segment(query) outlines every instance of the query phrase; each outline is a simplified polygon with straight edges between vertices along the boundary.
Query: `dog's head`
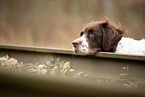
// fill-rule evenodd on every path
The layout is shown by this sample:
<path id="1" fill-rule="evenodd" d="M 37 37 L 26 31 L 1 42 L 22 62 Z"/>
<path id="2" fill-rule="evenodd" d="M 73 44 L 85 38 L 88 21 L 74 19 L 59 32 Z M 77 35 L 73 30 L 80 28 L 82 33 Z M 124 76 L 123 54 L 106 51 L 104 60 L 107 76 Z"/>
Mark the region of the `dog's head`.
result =
<path id="1" fill-rule="evenodd" d="M 121 38 L 123 33 L 124 33 L 124 31 L 119 29 L 119 28 L 113 26 L 108 22 L 110 21 L 98 21 L 94 22 L 91 22 L 86 25 L 83 29 L 82 31 L 81 29 L 80 35 L 81 37 L 77 39 L 72 42 L 73 46 L 74 52 L 81 55 L 94 55 L 96 52 L 101 51 L 114 51 L 118 42 L 119 42 Z"/>

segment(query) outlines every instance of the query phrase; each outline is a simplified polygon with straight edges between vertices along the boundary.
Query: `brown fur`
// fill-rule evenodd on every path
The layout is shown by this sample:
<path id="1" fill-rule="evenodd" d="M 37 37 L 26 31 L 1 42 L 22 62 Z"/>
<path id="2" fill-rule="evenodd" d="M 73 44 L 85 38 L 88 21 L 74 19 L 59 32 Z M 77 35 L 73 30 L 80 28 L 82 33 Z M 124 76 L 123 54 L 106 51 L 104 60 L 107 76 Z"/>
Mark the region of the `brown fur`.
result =
<path id="1" fill-rule="evenodd" d="M 116 26 L 112 24 L 107 20 L 108 21 L 97 21 L 95 22 L 93 21 L 87 24 L 83 29 L 85 32 L 88 32 L 92 29 L 100 34 L 103 32 L 103 41 L 99 40 L 97 40 L 97 49 L 101 49 L 101 51 L 115 51 L 117 43 L 119 42 L 121 38 L 125 33 L 124 29 L 120 29 L 122 28 L 120 26 Z M 91 47 L 94 48 L 94 47 L 95 46 Z M 97 38 L 99 38 L 98 36 Z M 94 43 L 93 45 L 95 45 Z"/>
<path id="2" fill-rule="evenodd" d="M 125 33 L 124 29 L 120 29 L 122 28 L 119 26 L 112 25 L 109 21 L 97 21 L 95 22 L 93 21 L 91 22 L 86 25 L 85 26 L 81 31 L 81 36 L 84 35 L 83 37 L 85 37 L 87 42 L 88 42 L 89 53 L 87 53 L 92 55 L 96 53 L 97 52 L 101 51 L 110 52 L 114 52 L 116 49 L 118 43 L 121 39 L 122 37 Z M 82 40 L 75 39 L 72 43 L 75 49 L 75 52 L 78 52 L 79 50 L 79 46 L 82 46 Z"/>

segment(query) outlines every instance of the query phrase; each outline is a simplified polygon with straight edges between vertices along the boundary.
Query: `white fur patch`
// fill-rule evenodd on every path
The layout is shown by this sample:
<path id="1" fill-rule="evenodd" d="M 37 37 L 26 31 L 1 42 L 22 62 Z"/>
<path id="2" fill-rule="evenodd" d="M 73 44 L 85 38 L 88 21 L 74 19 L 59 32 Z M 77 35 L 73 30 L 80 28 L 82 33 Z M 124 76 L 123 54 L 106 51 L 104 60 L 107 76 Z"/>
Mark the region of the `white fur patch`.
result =
<path id="1" fill-rule="evenodd" d="M 85 54 L 89 54 L 90 52 L 89 45 L 87 41 L 86 35 L 85 34 L 79 38 L 73 41 L 76 41 L 78 43 L 79 41 L 79 43 L 78 47 L 74 48 L 73 46 L 74 51 L 78 52 L 76 53 Z"/>
<path id="2" fill-rule="evenodd" d="M 115 53 L 124 54 L 130 54 L 141 55 L 145 55 L 145 39 L 139 40 L 135 40 L 131 38 L 127 38 L 123 37 L 122 38 L 119 42 L 116 49 Z"/>

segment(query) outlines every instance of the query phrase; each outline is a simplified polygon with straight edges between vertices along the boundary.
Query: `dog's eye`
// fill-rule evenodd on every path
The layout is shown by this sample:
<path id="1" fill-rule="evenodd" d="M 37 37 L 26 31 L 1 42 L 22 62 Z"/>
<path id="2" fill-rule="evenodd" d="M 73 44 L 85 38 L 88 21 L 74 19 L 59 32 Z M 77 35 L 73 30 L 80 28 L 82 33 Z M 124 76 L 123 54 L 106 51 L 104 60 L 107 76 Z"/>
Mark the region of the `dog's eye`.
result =
<path id="1" fill-rule="evenodd" d="M 89 36 L 93 37 L 94 35 L 93 31 L 92 33 L 89 34 Z"/>
<path id="2" fill-rule="evenodd" d="M 87 32 L 89 32 L 89 36 L 92 37 L 94 36 L 93 30 L 92 29 Z"/>
<path id="3" fill-rule="evenodd" d="M 80 34 L 81 37 L 84 33 L 83 30 Z"/>

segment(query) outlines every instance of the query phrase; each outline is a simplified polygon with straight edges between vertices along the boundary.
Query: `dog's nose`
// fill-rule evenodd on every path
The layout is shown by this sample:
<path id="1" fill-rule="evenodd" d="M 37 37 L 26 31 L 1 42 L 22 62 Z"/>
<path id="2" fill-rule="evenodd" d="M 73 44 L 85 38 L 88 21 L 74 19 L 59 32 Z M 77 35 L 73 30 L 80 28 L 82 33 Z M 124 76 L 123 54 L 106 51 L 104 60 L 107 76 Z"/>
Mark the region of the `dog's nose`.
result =
<path id="1" fill-rule="evenodd" d="M 80 44 L 78 42 L 74 41 L 73 40 L 72 44 L 75 48 L 76 47 Z"/>

